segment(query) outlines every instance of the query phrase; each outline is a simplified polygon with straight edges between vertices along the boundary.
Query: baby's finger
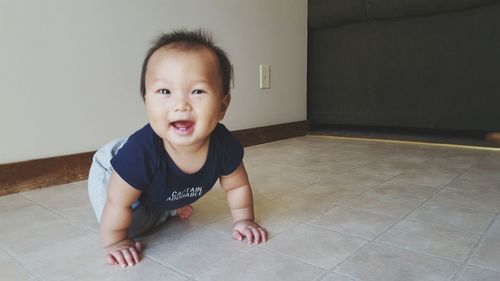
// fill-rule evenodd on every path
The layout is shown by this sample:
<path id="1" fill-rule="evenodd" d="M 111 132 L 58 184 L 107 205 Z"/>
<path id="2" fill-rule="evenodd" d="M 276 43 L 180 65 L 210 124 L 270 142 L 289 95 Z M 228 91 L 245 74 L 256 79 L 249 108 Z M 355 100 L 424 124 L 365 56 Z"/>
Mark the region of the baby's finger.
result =
<path id="1" fill-rule="evenodd" d="M 260 242 L 260 238 L 261 239 L 259 230 L 256 228 L 251 228 L 252 233 L 254 237 L 253 241 L 251 242 L 258 244 Z"/>
<path id="2" fill-rule="evenodd" d="M 261 240 L 262 238 L 261 242 L 266 242 L 267 240 L 267 233 L 266 229 L 265 229 L 259 227 L 258 229 L 261 235 Z"/>
<path id="3" fill-rule="evenodd" d="M 126 262 L 124 257 L 121 251 L 117 250 L 118 251 L 114 251 L 112 254 L 115 259 L 121 267 L 125 267 L 127 266 L 127 262 Z"/>
<path id="4" fill-rule="evenodd" d="M 133 258 L 133 260 L 135 264 L 139 263 L 140 260 L 138 251 L 137 250 L 135 247 L 130 247 L 129 250 Z"/>
<path id="5" fill-rule="evenodd" d="M 253 235 L 252 231 L 249 229 L 245 229 L 244 234 L 245 237 L 247 238 L 248 244 L 251 244 L 254 238 Z"/>
<path id="6" fill-rule="evenodd" d="M 133 266 L 135 264 L 132 255 L 129 250 L 130 249 L 122 249 L 121 251 L 124 257 L 126 262 L 126 266 Z"/>
<path id="7" fill-rule="evenodd" d="M 233 230 L 232 238 L 236 240 L 240 240 L 239 241 L 243 240 L 243 237 L 241 233 L 237 230 Z"/>
<path id="8" fill-rule="evenodd" d="M 108 254 L 107 257 L 107 262 L 112 265 L 116 264 L 117 262 L 115 258 L 110 254 Z"/>
<path id="9" fill-rule="evenodd" d="M 140 252 L 142 251 L 142 244 L 138 241 L 136 241 L 135 243 L 135 247 L 139 253 Z"/>

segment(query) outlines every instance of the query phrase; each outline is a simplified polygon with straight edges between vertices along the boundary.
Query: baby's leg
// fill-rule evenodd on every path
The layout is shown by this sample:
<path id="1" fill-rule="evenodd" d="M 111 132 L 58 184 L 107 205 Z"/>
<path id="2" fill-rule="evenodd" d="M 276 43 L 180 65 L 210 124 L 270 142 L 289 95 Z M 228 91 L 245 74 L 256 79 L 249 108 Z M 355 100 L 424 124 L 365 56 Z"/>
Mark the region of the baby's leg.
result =
<path id="1" fill-rule="evenodd" d="M 115 155 L 118 150 L 123 146 L 127 139 L 118 139 L 107 144 L 98 150 L 93 157 L 93 159 L 89 173 L 88 182 L 88 190 L 90 201 L 97 219 L 100 224 L 102 214 L 107 197 L 108 185 L 110 177 L 113 171 L 113 169 L 110 163 L 111 158 Z"/>
<path id="2" fill-rule="evenodd" d="M 188 219 L 191 214 L 193 209 L 191 205 L 189 205 L 170 211 L 160 211 L 155 209 L 149 208 L 141 204 L 140 206 L 134 209 L 132 213 L 132 222 L 128 230 L 129 237 L 135 237 L 155 228 L 166 221 L 168 217 L 177 216 L 183 219 Z"/>

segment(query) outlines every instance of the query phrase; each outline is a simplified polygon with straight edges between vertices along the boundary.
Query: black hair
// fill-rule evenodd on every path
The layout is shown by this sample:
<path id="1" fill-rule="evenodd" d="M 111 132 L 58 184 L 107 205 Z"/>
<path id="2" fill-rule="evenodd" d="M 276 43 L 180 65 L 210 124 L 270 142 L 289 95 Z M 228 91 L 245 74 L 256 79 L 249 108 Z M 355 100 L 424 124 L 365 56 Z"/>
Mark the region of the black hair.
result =
<path id="1" fill-rule="evenodd" d="M 230 95 L 231 64 L 224 50 L 215 45 L 215 44 L 210 33 L 202 29 L 198 29 L 190 31 L 183 29 L 179 30 L 176 30 L 172 32 L 160 35 L 157 39 L 153 41 L 153 46 L 148 51 L 143 63 L 142 68 L 140 87 L 140 91 L 143 101 L 146 93 L 145 80 L 148 62 L 152 54 L 159 49 L 165 46 L 173 44 L 178 48 L 188 50 L 199 47 L 205 47 L 214 53 L 218 61 L 219 72 L 222 82 L 222 90 L 223 96 Z"/>

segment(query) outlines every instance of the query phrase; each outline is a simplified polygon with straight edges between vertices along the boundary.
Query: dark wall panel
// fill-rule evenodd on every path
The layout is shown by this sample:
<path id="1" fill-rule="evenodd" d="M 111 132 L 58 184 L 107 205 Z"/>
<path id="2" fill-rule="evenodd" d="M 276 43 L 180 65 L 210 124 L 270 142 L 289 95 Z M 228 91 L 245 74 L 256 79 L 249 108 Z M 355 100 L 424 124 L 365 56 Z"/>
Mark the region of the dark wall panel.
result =
<path id="1" fill-rule="evenodd" d="M 309 30 L 308 81 L 308 119 L 314 123 L 410 127 L 469 130 L 500 130 L 500 4 L 477 8 L 423 16 L 366 21 L 317 30 Z"/>

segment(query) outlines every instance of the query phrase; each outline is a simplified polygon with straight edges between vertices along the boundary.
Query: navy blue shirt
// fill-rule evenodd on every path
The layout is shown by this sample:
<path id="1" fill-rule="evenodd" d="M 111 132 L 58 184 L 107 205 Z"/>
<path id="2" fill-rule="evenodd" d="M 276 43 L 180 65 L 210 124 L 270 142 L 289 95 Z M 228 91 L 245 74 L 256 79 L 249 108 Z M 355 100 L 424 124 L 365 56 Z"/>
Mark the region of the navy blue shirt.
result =
<path id="1" fill-rule="evenodd" d="M 231 174 L 242 163 L 243 153 L 243 147 L 224 125 L 219 123 L 211 134 L 207 158 L 201 169 L 193 174 L 187 174 L 180 170 L 167 153 L 162 140 L 148 124 L 130 136 L 127 141 L 111 160 L 113 168 L 128 184 L 142 192 L 140 196 L 139 201 L 149 207 L 165 210 L 173 210 L 187 205 L 194 202 L 211 189 L 220 176 Z"/>

